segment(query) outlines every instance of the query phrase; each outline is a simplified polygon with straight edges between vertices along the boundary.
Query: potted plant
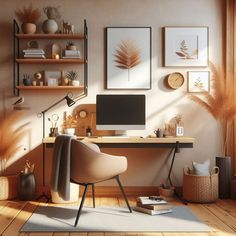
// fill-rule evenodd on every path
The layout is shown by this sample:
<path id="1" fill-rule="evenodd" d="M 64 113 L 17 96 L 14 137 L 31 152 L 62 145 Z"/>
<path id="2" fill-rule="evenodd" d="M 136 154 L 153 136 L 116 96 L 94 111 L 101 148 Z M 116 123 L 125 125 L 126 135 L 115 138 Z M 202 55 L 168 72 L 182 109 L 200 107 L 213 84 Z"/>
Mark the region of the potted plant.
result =
<path id="1" fill-rule="evenodd" d="M 25 129 L 23 125 L 17 128 L 15 126 L 16 122 L 18 121 L 22 114 L 22 113 L 18 111 L 19 112 L 13 112 L 9 114 L 9 115 L 5 117 L 1 114 L 0 139 L 0 184 L 1 188 L 0 189 L 0 200 L 7 199 L 15 198 L 17 195 L 17 188 L 19 179 L 19 175 L 6 175 L 6 171 L 8 162 L 20 148 L 19 142 L 20 142 L 25 133 Z"/>
<path id="2" fill-rule="evenodd" d="M 43 32 L 48 34 L 52 34 L 56 33 L 58 29 L 58 25 L 56 21 L 57 18 L 58 20 L 61 16 L 58 10 L 58 7 L 53 7 L 49 6 L 44 8 L 43 9 L 43 10 L 48 19 L 43 22 L 42 28 Z"/>
<path id="3" fill-rule="evenodd" d="M 65 75 L 65 77 L 69 79 L 71 82 L 72 86 L 78 86 L 80 85 L 80 81 L 78 79 L 78 72 L 74 70 L 69 70 L 71 71 L 67 71 Z"/>
<path id="4" fill-rule="evenodd" d="M 69 50 L 77 50 L 77 48 L 74 43 L 74 42 L 69 41 L 66 46 L 66 49 Z"/>
<path id="5" fill-rule="evenodd" d="M 41 13 L 40 13 L 39 9 L 33 9 L 32 4 L 27 7 L 25 6 L 21 9 L 16 10 L 15 13 L 15 14 L 18 19 L 18 20 L 22 22 L 21 28 L 23 33 L 26 34 L 34 34 L 36 31 L 36 24 L 40 18 L 41 17 Z"/>
<path id="6" fill-rule="evenodd" d="M 199 96 L 191 94 L 188 94 L 188 97 L 193 101 L 200 105 L 216 119 L 220 125 L 222 137 L 222 144 L 221 153 L 224 157 L 227 153 L 227 144 L 229 137 L 229 130 L 230 132 L 232 122 L 236 115 L 236 101 L 234 97 L 234 87 L 232 84 L 228 84 L 223 72 L 221 73 L 218 72 L 213 64 L 214 63 L 210 63 L 210 67 L 212 76 L 212 87 L 210 93 L 204 93 Z"/>
<path id="7" fill-rule="evenodd" d="M 68 115 L 68 117 L 65 111 L 64 115 L 63 124 L 63 132 L 66 134 L 70 135 L 74 135 L 75 133 L 75 128 L 76 128 L 78 123 L 78 119 L 77 115 Z"/>

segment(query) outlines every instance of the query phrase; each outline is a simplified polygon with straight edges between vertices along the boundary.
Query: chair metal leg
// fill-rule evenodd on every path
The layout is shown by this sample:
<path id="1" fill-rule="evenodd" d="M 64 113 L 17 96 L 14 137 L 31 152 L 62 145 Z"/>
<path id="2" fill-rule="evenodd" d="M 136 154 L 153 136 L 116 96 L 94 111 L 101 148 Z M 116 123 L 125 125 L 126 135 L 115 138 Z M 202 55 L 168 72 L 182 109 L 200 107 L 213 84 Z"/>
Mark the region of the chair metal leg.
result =
<path id="1" fill-rule="evenodd" d="M 92 184 L 92 192 L 93 204 L 93 208 L 95 208 L 95 191 L 94 184 Z"/>
<path id="2" fill-rule="evenodd" d="M 79 209 L 77 215 L 74 226 L 75 228 L 77 226 L 79 219 L 83 206 L 87 191 L 88 186 L 86 183 L 85 187 L 81 201 Z"/>
<path id="3" fill-rule="evenodd" d="M 129 208 L 130 213 L 132 213 L 132 210 L 130 206 L 126 195 L 123 188 L 119 178 L 119 176 L 117 176 L 115 177 L 117 181 L 122 193 L 125 200 L 128 208 Z"/>

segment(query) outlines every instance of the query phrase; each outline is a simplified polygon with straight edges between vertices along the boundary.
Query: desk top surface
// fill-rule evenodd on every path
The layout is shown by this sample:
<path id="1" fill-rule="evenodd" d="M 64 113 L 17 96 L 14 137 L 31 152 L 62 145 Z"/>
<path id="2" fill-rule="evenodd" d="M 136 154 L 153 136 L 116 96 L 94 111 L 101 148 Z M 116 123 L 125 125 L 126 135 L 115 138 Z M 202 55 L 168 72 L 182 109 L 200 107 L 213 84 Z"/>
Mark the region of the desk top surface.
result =
<path id="1" fill-rule="evenodd" d="M 118 143 L 140 143 L 142 144 L 149 143 L 153 144 L 158 143 L 168 144 L 169 143 L 176 143 L 177 141 L 180 143 L 186 143 L 193 144 L 195 139 L 191 137 L 175 137 L 155 138 L 151 138 L 153 137 L 148 138 L 129 136 L 131 137 L 109 137 L 103 136 L 105 137 L 76 137 L 81 140 L 85 140 L 91 142 L 99 144 L 100 143 L 109 143 L 113 144 Z M 55 141 L 55 137 L 48 137 L 43 139 L 43 143 L 54 143 Z"/>

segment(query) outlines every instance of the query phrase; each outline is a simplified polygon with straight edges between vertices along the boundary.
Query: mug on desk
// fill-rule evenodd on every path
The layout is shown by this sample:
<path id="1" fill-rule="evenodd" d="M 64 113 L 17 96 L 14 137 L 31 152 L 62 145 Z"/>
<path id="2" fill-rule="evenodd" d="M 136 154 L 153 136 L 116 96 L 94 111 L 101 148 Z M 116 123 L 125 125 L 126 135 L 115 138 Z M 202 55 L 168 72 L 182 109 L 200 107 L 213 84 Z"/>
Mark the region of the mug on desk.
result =
<path id="1" fill-rule="evenodd" d="M 163 137 L 163 130 L 158 128 L 158 129 L 153 132 L 155 133 L 157 138 L 159 138 Z"/>

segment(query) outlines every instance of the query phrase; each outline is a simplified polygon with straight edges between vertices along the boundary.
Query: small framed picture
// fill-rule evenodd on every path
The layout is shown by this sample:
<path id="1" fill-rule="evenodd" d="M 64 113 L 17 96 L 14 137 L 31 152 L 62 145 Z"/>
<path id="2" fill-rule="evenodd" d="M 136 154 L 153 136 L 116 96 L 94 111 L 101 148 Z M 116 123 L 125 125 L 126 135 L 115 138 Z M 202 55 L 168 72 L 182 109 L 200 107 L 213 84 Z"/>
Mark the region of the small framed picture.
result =
<path id="1" fill-rule="evenodd" d="M 61 82 L 62 72 L 60 71 L 44 71 L 44 75 L 45 83 L 47 86 L 57 86 L 61 84 Z"/>
<path id="2" fill-rule="evenodd" d="M 208 27 L 164 27 L 164 41 L 165 45 L 164 50 L 164 66 L 171 67 L 208 67 Z"/>
<path id="3" fill-rule="evenodd" d="M 209 92 L 210 90 L 210 72 L 208 71 L 189 71 L 188 74 L 188 92 L 191 93 L 198 93 Z"/>

